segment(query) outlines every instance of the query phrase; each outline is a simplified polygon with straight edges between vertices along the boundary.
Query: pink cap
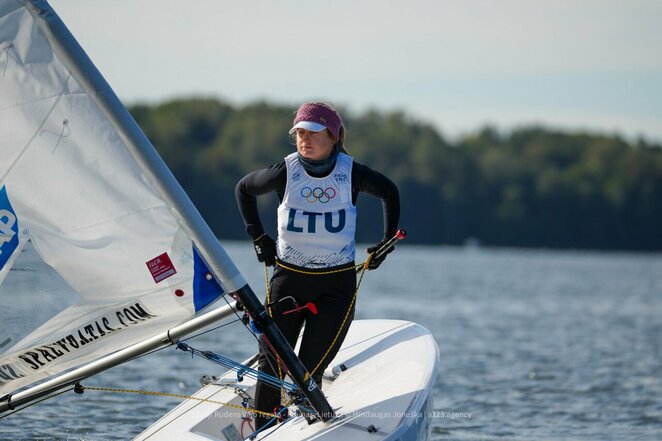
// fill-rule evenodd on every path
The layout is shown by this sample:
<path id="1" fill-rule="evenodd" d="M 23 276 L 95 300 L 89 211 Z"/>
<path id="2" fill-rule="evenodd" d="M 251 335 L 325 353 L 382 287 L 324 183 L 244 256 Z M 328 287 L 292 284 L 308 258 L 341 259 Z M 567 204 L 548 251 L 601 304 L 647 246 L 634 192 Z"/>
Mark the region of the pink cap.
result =
<path id="1" fill-rule="evenodd" d="M 296 129 L 301 128 L 312 131 L 318 132 L 328 128 L 335 137 L 339 139 L 342 122 L 339 115 L 333 108 L 326 104 L 322 103 L 306 103 L 299 107 L 295 118 L 293 122 L 293 126 L 289 132 L 290 134 L 294 133 Z"/>

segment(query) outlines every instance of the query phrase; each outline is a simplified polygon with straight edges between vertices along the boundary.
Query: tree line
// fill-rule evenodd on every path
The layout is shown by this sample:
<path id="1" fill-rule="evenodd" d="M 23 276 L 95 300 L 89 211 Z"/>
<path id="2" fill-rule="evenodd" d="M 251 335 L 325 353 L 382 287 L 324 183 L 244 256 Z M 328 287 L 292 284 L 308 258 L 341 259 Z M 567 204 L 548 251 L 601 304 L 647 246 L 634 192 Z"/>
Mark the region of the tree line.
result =
<path id="1" fill-rule="evenodd" d="M 662 146 L 644 140 L 628 141 L 616 135 L 566 132 L 542 127 L 526 127 L 503 133 L 488 127 L 450 143 L 431 124 L 416 120 L 399 111 L 383 112 L 374 110 L 355 115 L 340 108 L 347 131 L 346 146 L 356 161 L 374 168 L 392 179 L 399 186 L 402 208 L 401 225 L 409 230 L 411 243 L 462 245 L 468 243 L 498 246 L 631 250 L 662 250 Z M 246 173 L 280 161 L 295 149 L 287 139 L 296 107 L 260 102 L 237 106 L 215 99 L 189 98 L 152 105 L 136 104 L 129 109 L 218 237 L 228 239 L 247 239 L 234 197 L 234 186 Z M 359 198 L 358 241 L 377 242 L 382 236 L 380 201 L 362 194 Z M 262 216 L 266 227 L 274 233 L 276 197 L 271 195 L 260 199 Z"/>

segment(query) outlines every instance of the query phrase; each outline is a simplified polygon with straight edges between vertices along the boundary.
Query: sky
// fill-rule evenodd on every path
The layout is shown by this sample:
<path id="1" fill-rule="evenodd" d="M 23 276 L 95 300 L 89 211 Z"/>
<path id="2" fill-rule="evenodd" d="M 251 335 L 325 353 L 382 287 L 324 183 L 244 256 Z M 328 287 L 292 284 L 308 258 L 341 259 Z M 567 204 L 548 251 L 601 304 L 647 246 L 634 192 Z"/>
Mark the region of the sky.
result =
<path id="1" fill-rule="evenodd" d="M 409 117 L 435 125 L 450 140 L 476 131 L 488 124 L 505 131 L 534 124 L 570 131 L 582 130 L 662 143 L 662 1 L 658 0 L 399 0 L 277 0 L 227 1 L 221 0 L 49 0 L 51 4 L 124 103 L 155 103 L 178 97 L 194 96 L 217 97 L 239 106 L 262 99 L 296 108 L 302 101 L 323 100 L 357 114 L 368 109 L 406 112 Z"/>

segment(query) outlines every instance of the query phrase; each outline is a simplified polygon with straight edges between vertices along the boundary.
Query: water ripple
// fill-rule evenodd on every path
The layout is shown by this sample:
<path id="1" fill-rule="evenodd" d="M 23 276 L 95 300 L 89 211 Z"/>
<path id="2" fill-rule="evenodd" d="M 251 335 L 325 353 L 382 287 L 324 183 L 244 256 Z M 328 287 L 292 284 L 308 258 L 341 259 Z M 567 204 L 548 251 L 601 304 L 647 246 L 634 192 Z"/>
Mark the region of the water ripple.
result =
<path id="1" fill-rule="evenodd" d="M 367 274 L 359 294 L 356 318 L 390 318 L 411 320 L 422 324 L 434 334 L 441 352 L 441 371 L 433 389 L 434 405 L 431 440 L 565 440 L 569 439 L 624 440 L 662 440 L 662 366 L 662 256 L 653 254 L 600 253 L 483 249 L 469 251 L 442 247 L 402 246 L 385 261 L 384 269 Z M 81 396 L 65 394 L 2 421 L 1 439 L 124 440 L 133 437 L 178 403 L 178 399 L 88 392 Z M 195 392 L 201 375 L 218 373 L 215 366 L 169 349 L 113 369 L 86 382 L 90 385 L 144 389 L 186 394 Z M 255 352 L 255 342 L 240 329 L 204 336 L 195 344 L 241 360 Z M 245 243 L 230 243 L 225 246 L 257 293 L 264 289 L 263 275 L 250 246 Z"/>

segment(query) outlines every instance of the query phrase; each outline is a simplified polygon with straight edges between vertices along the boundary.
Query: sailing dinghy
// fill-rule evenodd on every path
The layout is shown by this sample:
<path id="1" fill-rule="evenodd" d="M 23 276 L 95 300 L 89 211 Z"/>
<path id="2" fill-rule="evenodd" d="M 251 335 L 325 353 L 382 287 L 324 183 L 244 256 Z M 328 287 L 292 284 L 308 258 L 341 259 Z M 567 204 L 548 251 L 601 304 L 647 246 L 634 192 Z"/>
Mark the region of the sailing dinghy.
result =
<path id="1" fill-rule="evenodd" d="M 332 422 L 310 424 L 301 416 L 293 416 L 275 427 L 259 433 L 256 439 L 291 440 L 425 440 L 429 437 L 432 406 L 430 391 L 436 377 L 438 353 L 436 342 L 426 329 L 411 322 L 392 320 L 357 320 L 352 323 L 343 346 L 324 374 L 322 390 L 338 415 Z M 256 381 L 245 375 L 238 378 L 236 372 L 229 371 L 205 386 L 190 399 L 186 400 L 138 436 L 135 440 L 208 440 L 231 441 L 245 439 L 256 430 L 249 412 L 241 409 L 245 405 L 250 408 Z M 296 415 L 296 409 L 289 409 L 289 415 Z"/>
<path id="2" fill-rule="evenodd" d="M 205 386 L 195 397 L 215 397 L 213 401 L 188 400 L 141 435 L 140 439 L 241 439 L 245 436 L 275 439 L 335 439 L 343 435 L 353 439 L 424 439 L 429 433 L 430 391 L 438 364 L 437 345 L 425 329 L 409 322 L 356 321 L 325 378 L 322 393 L 271 320 L 268 313 L 151 144 L 48 3 L 42 0 L 0 0 L 0 257 L 0 418 L 66 390 L 81 389 L 79 382 L 106 369 L 158 349 L 176 344 L 180 338 L 241 311 L 273 345 L 288 377 L 279 384 L 288 391 L 290 417 L 270 430 L 248 432 L 252 384 L 250 364 L 231 363 L 240 373 L 229 373 Z M 241 411 L 223 416 L 227 408 Z M 42 265 L 35 265 L 31 256 L 37 256 Z M 242 409 L 230 406 L 241 400 Z"/>

